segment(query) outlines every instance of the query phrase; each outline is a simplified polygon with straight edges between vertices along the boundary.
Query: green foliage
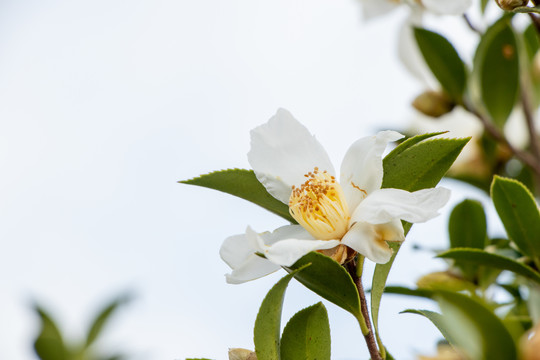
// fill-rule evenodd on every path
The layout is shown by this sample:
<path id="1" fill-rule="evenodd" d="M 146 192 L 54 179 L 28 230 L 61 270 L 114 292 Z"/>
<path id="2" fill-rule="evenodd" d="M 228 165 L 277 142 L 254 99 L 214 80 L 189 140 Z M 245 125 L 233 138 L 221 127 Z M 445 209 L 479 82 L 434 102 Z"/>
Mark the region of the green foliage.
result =
<path id="1" fill-rule="evenodd" d="M 281 360 L 330 360 L 330 330 L 328 317 L 326 309 L 321 302 L 300 311 L 292 317 L 284 329 L 281 340 Z"/>
<path id="2" fill-rule="evenodd" d="M 465 66 L 454 47 L 444 36 L 428 30 L 420 28 L 415 28 L 414 33 L 418 46 L 428 66 L 443 88 L 456 103 L 461 103 L 467 79 L 467 75 Z"/>
<path id="3" fill-rule="evenodd" d="M 359 321 L 363 321 L 360 304 L 359 296 L 355 285 L 351 277 L 348 273 L 341 265 L 331 258 L 316 252 L 312 252 L 299 259 L 290 269 L 300 269 L 307 264 L 313 264 L 301 272 L 295 274 L 295 278 L 305 286 L 322 297 L 354 315 Z"/>
<path id="4" fill-rule="evenodd" d="M 41 360 L 68 360 L 70 352 L 66 347 L 61 333 L 51 316 L 41 307 L 35 304 L 34 308 L 41 320 L 41 329 L 39 334 L 34 343 L 34 349 Z"/>
<path id="5" fill-rule="evenodd" d="M 494 123 L 502 128 L 513 109 L 519 92 L 519 65 L 517 41 L 508 17 L 504 17 L 489 28 L 486 33 L 482 37 L 475 56 L 474 63 L 474 70 L 478 80 L 482 99 L 486 109 Z"/>
<path id="6" fill-rule="evenodd" d="M 238 169 L 228 169 L 207 174 L 188 180 L 178 181 L 181 183 L 204 187 L 220 191 L 242 198 L 258 205 L 283 218 L 292 223 L 297 223 L 289 213 L 288 205 L 287 205 L 276 199 L 268 193 L 266 189 L 258 180 L 252 170 Z"/>
<path id="7" fill-rule="evenodd" d="M 509 237 L 516 245 L 523 254 L 533 259 L 538 267 L 540 263 L 540 212 L 534 198 L 528 189 L 519 182 L 515 180 L 495 177 L 491 190 L 491 196 L 498 214 L 504 226 Z"/>
<path id="8" fill-rule="evenodd" d="M 457 248 L 449 250 L 438 255 L 438 257 L 457 260 L 463 262 L 467 262 L 485 266 L 509 271 L 522 276 L 540 284 L 540 274 L 530 267 L 513 259 L 481 250 L 477 249 Z"/>
<path id="9" fill-rule="evenodd" d="M 441 308 L 443 315 L 443 325 L 449 337 L 454 341 L 453 345 L 455 345 L 467 352 L 471 358 L 475 359 L 490 360 L 508 360 L 517 359 L 517 352 L 515 343 L 510 333 L 501 320 L 488 308 L 483 304 L 465 295 L 459 293 L 445 292 L 439 291 L 436 298 Z"/>
<path id="10" fill-rule="evenodd" d="M 90 327 L 88 333 L 85 347 L 91 346 L 101 334 L 105 326 L 110 319 L 114 312 L 121 306 L 127 303 L 131 300 L 131 296 L 128 295 L 120 297 L 104 307 L 98 314 L 93 322 Z"/>
<path id="11" fill-rule="evenodd" d="M 471 248 L 484 249 L 487 244 L 487 231 L 486 216 L 483 208 L 480 202 L 472 200 L 465 200 L 454 208 L 450 216 L 449 223 L 449 235 L 451 248 L 458 248 L 462 247 Z M 468 279 L 474 280 L 477 274 L 478 268 L 475 264 L 456 262 L 456 266 L 460 267 Z"/>
<path id="12" fill-rule="evenodd" d="M 441 133 L 432 133 L 413 137 L 402 143 L 386 156 L 383 161 L 384 174 L 382 188 L 396 188 L 411 191 L 434 187 L 446 173 L 457 157 L 469 139 L 428 139 Z M 380 346 L 382 349 L 378 326 L 378 318 L 380 303 L 389 273 L 399 249 L 400 244 L 390 244 L 394 252 L 390 261 L 385 264 L 377 264 L 373 276 L 371 296 L 371 309 L 375 333 Z M 406 233 L 410 226 L 405 226 Z"/>
<path id="13" fill-rule="evenodd" d="M 295 274 L 312 265 L 307 263 L 304 267 L 301 267 L 282 278 L 279 282 L 275 284 L 265 297 L 261 305 L 255 322 L 254 335 L 255 350 L 258 360 L 274 360 L 279 359 L 280 353 L 280 336 L 281 316 L 284 297 L 288 284 Z"/>
<path id="14" fill-rule="evenodd" d="M 98 355 L 96 350 L 94 349 L 96 341 L 100 336 L 106 324 L 110 319 L 114 312 L 122 305 L 128 302 L 131 297 L 126 295 L 120 297 L 108 304 L 100 311 L 92 322 L 85 340 L 76 345 L 67 345 L 58 327 L 50 315 L 39 305 L 35 305 L 34 308 L 41 320 L 41 329 L 37 338 L 34 343 L 34 348 L 38 357 L 42 360 L 71 360 L 75 359 L 82 360 L 119 360 L 124 359 L 124 355 Z"/>
<path id="15" fill-rule="evenodd" d="M 423 140 L 430 136 L 434 136 L 440 133 L 422 135 L 420 141 L 414 137 L 404 142 L 397 147 L 384 158 L 383 163 L 384 174 L 382 188 L 395 188 L 410 191 L 415 191 L 436 186 L 440 180 L 446 173 L 470 138 L 460 139 L 438 139 Z"/>
<path id="16" fill-rule="evenodd" d="M 540 13 L 540 6 L 530 6 L 532 7 L 524 6 L 520 6 L 522 7 L 517 7 L 513 9 L 513 12 L 520 13 Z"/>
<path id="17" fill-rule="evenodd" d="M 402 314 L 404 313 L 417 314 L 425 317 L 431 321 L 438 329 L 447 341 L 451 344 L 455 344 L 456 342 L 452 337 L 446 326 L 443 315 L 429 310 L 422 310 L 408 309 L 401 312 Z"/>

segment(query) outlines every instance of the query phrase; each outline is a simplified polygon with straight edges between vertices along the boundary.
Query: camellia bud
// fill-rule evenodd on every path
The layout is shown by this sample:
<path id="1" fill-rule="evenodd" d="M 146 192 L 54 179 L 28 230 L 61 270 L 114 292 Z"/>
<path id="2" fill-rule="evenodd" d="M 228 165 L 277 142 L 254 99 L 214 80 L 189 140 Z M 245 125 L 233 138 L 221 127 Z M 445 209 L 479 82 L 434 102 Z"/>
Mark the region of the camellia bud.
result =
<path id="1" fill-rule="evenodd" d="M 412 106 L 419 111 L 424 114 L 431 117 L 439 117 L 450 112 L 454 107 L 455 105 L 449 97 L 448 95 L 441 91 L 433 91 L 429 90 L 421 94 L 413 101 Z"/>
<path id="2" fill-rule="evenodd" d="M 257 358 L 256 353 L 250 350 L 239 348 L 230 348 L 229 351 L 228 356 L 229 354 L 229 360 L 257 360 Z"/>
<path id="3" fill-rule="evenodd" d="M 525 6 L 528 4 L 528 0 L 496 0 L 497 3 L 501 9 L 508 11 L 512 11 L 516 8 Z"/>
<path id="4" fill-rule="evenodd" d="M 538 325 L 528 332 L 524 334 L 520 342 L 522 359 L 525 360 L 540 360 L 540 325 Z"/>

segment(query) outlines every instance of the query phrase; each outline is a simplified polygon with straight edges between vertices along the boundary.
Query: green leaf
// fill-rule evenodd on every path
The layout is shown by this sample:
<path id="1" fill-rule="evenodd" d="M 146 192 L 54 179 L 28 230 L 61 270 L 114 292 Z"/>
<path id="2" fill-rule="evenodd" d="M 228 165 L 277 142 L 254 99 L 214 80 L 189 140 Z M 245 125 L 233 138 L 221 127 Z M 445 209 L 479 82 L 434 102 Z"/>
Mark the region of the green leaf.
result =
<path id="1" fill-rule="evenodd" d="M 279 359 L 280 353 L 280 337 L 281 315 L 283 302 L 286 289 L 291 279 L 299 272 L 310 267 L 311 264 L 305 264 L 305 266 L 301 267 L 282 278 L 279 282 L 275 284 L 265 297 L 261 305 L 255 322 L 254 335 L 255 350 L 258 360 L 274 360 Z"/>
<path id="2" fill-rule="evenodd" d="M 535 55 L 540 48 L 540 43 L 535 26 L 532 24 L 530 24 L 523 33 L 524 42 L 526 51 L 528 56 L 531 61 Z"/>
<path id="3" fill-rule="evenodd" d="M 329 322 L 327 312 L 323 304 L 319 303 L 302 310 L 294 315 L 285 327 L 281 340 L 281 360 L 330 360 L 330 342 L 331 344 Z"/>
<path id="4" fill-rule="evenodd" d="M 532 258 L 539 267 L 540 263 L 540 212 L 538 206 L 529 190 L 516 180 L 503 178 L 495 176 L 491 190 L 491 196 L 498 214 L 504 226 L 509 237 L 517 246 L 523 254 Z"/>
<path id="5" fill-rule="evenodd" d="M 449 336 L 454 342 L 453 344 L 464 350 L 472 359 L 495 360 L 508 360 L 517 359 L 517 353 L 515 344 L 511 334 L 500 319 L 490 310 L 484 305 L 462 294 L 458 293 L 444 292 L 437 292 L 437 300 L 441 308 L 444 317 L 443 324 Z"/>
<path id="6" fill-rule="evenodd" d="M 431 298 L 434 296 L 435 292 L 434 290 L 424 289 L 412 289 L 404 287 L 398 286 L 388 286 L 384 288 L 384 293 L 391 294 L 411 296 L 413 296 L 432 299 Z"/>
<path id="7" fill-rule="evenodd" d="M 465 66 L 454 47 L 444 36 L 428 30 L 420 28 L 414 28 L 414 34 L 419 48 L 428 66 L 443 88 L 452 98 L 456 103 L 462 103 L 462 96 L 465 88 L 467 75 Z"/>
<path id="8" fill-rule="evenodd" d="M 486 216 L 483 207 L 479 201 L 467 199 L 455 206 L 450 216 L 449 223 L 449 232 L 451 248 L 465 247 L 470 248 L 484 249 L 487 244 Z"/>
<path id="9" fill-rule="evenodd" d="M 473 248 L 484 249 L 487 244 L 487 231 L 486 216 L 483 207 L 480 202 L 467 199 L 456 206 L 451 213 L 449 221 L 449 235 L 451 248 Z M 468 279 L 474 279 L 478 271 L 478 267 L 473 264 L 468 263 L 456 262 L 456 266 L 460 267 Z"/>
<path id="10" fill-rule="evenodd" d="M 522 7 L 517 7 L 513 9 L 513 12 L 520 13 L 540 13 L 540 6 L 534 6 L 530 7 L 526 6 L 520 6 Z"/>
<path id="11" fill-rule="evenodd" d="M 228 169 L 214 172 L 200 176 L 194 179 L 179 181 L 181 183 L 200 186 L 220 191 L 242 198 L 258 205 L 283 218 L 292 223 L 296 224 L 296 222 L 289 213 L 289 209 L 287 205 L 276 199 L 268 193 L 264 186 L 259 182 L 252 170 L 238 169 Z"/>
<path id="12" fill-rule="evenodd" d="M 66 348 L 62 335 L 57 326 L 49 314 L 37 304 L 33 306 L 41 320 L 41 329 L 39 334 L 34 343 L 34 349 L 41 360 L 68 360 L 70 356 L 70 351 Z"/>
<path id="13" fill-rule="evenodd" d="M 460 139 L 451 139 L 441 138 L 419 141 L 414 137 L 402 143 L 384 158 L 383 163 L 384 174 L 382 188 L 394 188 L 412 191 L 434 187 L 446 173 L 470 138 Z M 425 135 L 420 135 L 425 139 Z"/>
<path id="14" fill-rule="evenodd" d="M 398 146 L 383 159 L 384 174 L 382 188 L 394 188 L 413 191 L 435 187 L 448 170 L 470 138 L 460 139 L 426 139 L 441 133 L 434 133 L 412 137 Z M 389 273 L 400 247 L 400 243 L 390 243 L 394 253 L 389 262 L 385 264 L 377 264 L 373 276 L 371 296 L 371 308 L 374 330 L 381 349 L 382 347 L 378 326 L 378 317 L 381 299 Z M 410 228 L 410 224 L 404 224 L 405 235 Z"/>
<path id="15" fill-rule="evenodd" d="M 112 314 L 116 311 L 118 307 L 130 301 L 131 296 L 127 295 L 124 295 L 113 301 L 103 309 L 98 314 L 91 325 L 87 334 L 85 347 L 88 347 L 92 345 L 101 333 Z"/>
<path id="16" fill-rule="evenodd" d="M 437 256 L 441 258 L 447 258 L 462 261 L 470 262 L 479 265 L 510 271 L 534 281 L 540 285 L 540 274 L 530 267 L 510 258 L 477 249 L 457 248 L 442 253 Z"/>
<path id="17" fill-rule="evenodd" d="M 515 36 L 508 17 L 504 17 L 488 29 L 482 37 L 475 56 L 475 71 L 478 77 L 481 95 L 486 109 L 494 123 L 501 128 L 504 124 L 512 111 L 518 95 L 519 87 L 519 63 L 516 37 Z"/>
<path id="18" fill-rule="evenodd" d="M 382 295 L 385 290 L 386 281 L 393 263 L 401 245 L 402 244 L 393 242 L 388 244 L 393 249 L 393 255 L 389 262 L 385 264 L 377 264 L 373 276 L 371 294 L 371 313 L 373 326 L 376 338 L 380 349 L 385 349 L 385 348 L 380 337 L 378 324 L 379 312 Z M 386 358 L 386 354 L 383 352 L 383 358 Z"/>
<path id="19" fill-rule="evenodd" d="M 450 344 L 455 344 L 455 341 L 446 327 L 444 322 L 443 315 L 436 312 L 431 311 L 427 310 L 422 310 L 408 309 L 401 312 L 402 313 L 408 313 L 422 315 L 428 319 L 434 324 L 444 337 Z"/>
<path id="20" fill-rule="evenodd" d="M 356 286 L 348 273 L 341 265 L 331 258 L 316 252 L 310 252 L 297 261 L 290 269 L 299 269 L 308 264 L 313 264 L 301 272 L 295 274 L 295 278 L 306 287 L 322 297 L 349 312 L 357 318 L 362 317 L 359 297 Z"/>

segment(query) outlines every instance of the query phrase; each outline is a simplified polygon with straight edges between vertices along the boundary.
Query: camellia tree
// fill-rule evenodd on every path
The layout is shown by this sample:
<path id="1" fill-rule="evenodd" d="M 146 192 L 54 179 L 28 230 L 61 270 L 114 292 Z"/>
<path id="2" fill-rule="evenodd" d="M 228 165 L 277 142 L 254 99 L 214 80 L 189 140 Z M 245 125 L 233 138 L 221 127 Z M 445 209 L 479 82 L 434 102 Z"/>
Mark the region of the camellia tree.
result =
<path id="1" fill-rule="evenodd" d="M 478 5 L 469 0 L 359 0 L 366 18 L 382 16 L 397 7 L 406 7 L 411 11 L 400 32 L 399 55 L 408 70 L 427 87 L 412 103 L 422 120 L 401 133 L 389 129 L 356 141 L 348 148 L 337 173 L 321 143 L 286 110 L 281 109 L 267 122 L 252 130 L 248 159 L 252 168 L 218 171 L 180 182 L 222 191 L 249 201 L 286 220 L 290 224 L 271 231 L 247 227 L 245 233 L 226 238 L 219 253 L 232 270 L 226 276 L 227 283 L 240 284 L 283 269 L 287 274 L 270 289 L 262 303 L 254 325 L 254 349 L 229 349 L 230 360 L 329 360 L 331 355 L 329 319 L 322 301 L 296 313 L 281 331 L 282 307 L 287 286 L 293 280 L 354 316 L 372 360 L 402 358 L 391 351 L 393 345 L 380 337 L 378 322 L 382 295 L 427 298 L 438 304 L 440 310 L 402 309 L 406 312 L 425 317 L 444 338 L 437 356 L 425 359 L 540 360 L 540 212 L 537 200 L 540 193 L 540 138 L 538 114 L 540 94 L 540 2 L 524 0 L 481 0 Z M 481 202 L 467 198 L 452 209 L 448 223 L 449 247 L 435 256 L 447 260 L 447 270 L 423 275 L 415 288 L 387 285 L 388 275 L 411 226 L 434 218 L 449 199 L 450 190 L 436 186 L 445 175 L 487 191 L 507 234 L 503 238 L 489 238 L 487 230 L 488 220 Z M 122 297 L 105 307 L 93 321 L 85 338 L 75 344 L 67 343 L 50 315 L 40 305 L 35 307 L 42 326 L 34 345 L 37 354 L 42 360 L 75 359 L 120 359 L 121 355 L 103 355 L 94 345 L 110 315 L 127 299 Z M 424 27 L 427 16 L 459 16 L 478 41 L 473 57 L 465 60 L 445 35 Z M 472 6 L 478 6 L 483 20 L 475 25 L 467 15 Z M 371 280 L 364 277 L 363 267 L 366 260 L 376 263 Z M 445 129 L 464 135 L 459 138 L 445 137 Z M 397 146 L 383 158 L 387 144 L 396 142 Z M 504 302 L 494 295 L 505 292 Z"/>
<path id="2" fill-rule="evenodd" d="M 296 313 L 281 331 L 281 314 L 286 288 L 292 279 L 351 314 L 357 321 L 372 360 L 400 358 L 380 336 L 378 323 L 382 293 L 431 299 L 439 305 L 440 312 L 420 309 L 402 309 L 430 320 L 445 339 L 436 359 L 540 359 L 540 212 L 536 197 L 540 192 L 540 136 L 537 112 L 540 102 L 540 14 L 540 2 L 523 0 L 483 0 L 477 5 L 470 0 L 359 0 L 366 18 L 384 15 L 396 7 L 409 7 L 410 13 L 401 31 L 399 54 L 406 67 L 427 86 L 412 104 L 429 128 L 432 123 L 465 134 L 463 138 L 444 137 L 445 131 L 422 131 L 422 126 L 411 126 L 405 135 L 389 130 L 355 141 L 345 155 L 338 174 L 322 146 L 309 131 L 286 110 L 281 109 L 266 123 L 251 131 L 250 170 L 236 169 L 218 171 L 180 182 L 226 192 L 254 203 L 287 220 L 290 224 L 271 231 L 247 227 L 246 232 L 226 238 L 219 253 L 232 270 L 226 277 L 227 283 L 238 284 L 256 279 L 281 269 L 288 273 L 268 293 L 261 304 L 254 328 L 254 350 L 230 349 L 229 359 L 289 360 L 330 359 L 330 332 L 327 311 L 321 301 Z M 487 191 L 508 236 L 501 238 L 489 238 L 484 208 L 478 200 L 466 199 L 453 208 L 449 221 L 449 248 L 435 255 L 448 261 L 448 270 L 424 275 L 414 288 L 387 286 L 386 282 L 402 243 L 413 224 L 425 222 L 436 216 L 449 199 L 449 190 L 436 185 L 445 175 Z M 436 15 L 459 16 L 478 40 L 473 59 L 464 59 L 445 35 L 424 27 L 425 18 Z M 472 6 L 480 6 L 482 26 L 473 23 L 467 15 Z M 372 279 L 363 278 L 364 261 L 376 263 Z M 400 142 L 389 154 L 383 157 L 387 144 Z M 511 300 L 502 302 L 494 295 L 502 292 Z M 370 307 L 365 296 L 371 296 Z"/>

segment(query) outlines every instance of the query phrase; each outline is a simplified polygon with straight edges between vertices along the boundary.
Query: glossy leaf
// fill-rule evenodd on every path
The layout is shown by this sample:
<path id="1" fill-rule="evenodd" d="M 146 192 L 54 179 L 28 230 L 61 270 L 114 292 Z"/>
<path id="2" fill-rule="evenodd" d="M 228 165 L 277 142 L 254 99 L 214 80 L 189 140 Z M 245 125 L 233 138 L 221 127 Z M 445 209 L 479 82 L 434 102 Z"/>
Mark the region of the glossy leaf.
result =
<path id="1" fill-rule="evenodd" d="M 61 333 L 57 326 L 49 314 L 37 304 L 34 308 L 40 318 L 41 322 L 41 329 L 37 338 L 34 343 L 34 349 L 41 360 L 68 360 L 70 357 L 70 353 L 65 344 Z"/>
<path id="2" fill-rule="evenodd" d="M 488 29 L 482 37 L 475 56 L 475 71 L 478 77 L 482 99 L 488 113 L 495 124 L 502 128 L 513 109 L 516 101 L 519 89 L 519 64 L 516 38 L 512 29 L 509 18 L 505 17 Z"/>
<path id="3" fill-rule="evenodd" d="M 496 176 L 492 184 L 491 195 L 496 209 L 509 237 L 517 246 L 523 254 L 532 258 L 538 266 L 540 263 L 540 211 L 532 195 L 528 189 L 516 180 L 503 178 Z"/>
<path id="4" fill-rule="evenodd" d="M 297 223 L 289 213 L 288 205 L 287 205 L 276 199 L 268 193 L 264 186 L 258 180 L 252 170 L 238 169 L 228 169 L 207 174 L 188 180 L 178 181 L 181 183 L 205 187 L 220 191 L 242 198 L 258 205 L 283 218 L 292 223 Z"/>
<path id="5" fill-rule="evenodd" d="M 455 206 L 450 216 L 449 223 L 449 236 L 451 248 L 463 248 L 461 247 L 484 249 L 487 244 L 487 231 L 486 216 L 483 207 L 480 202 L 467 199 Z M 474 264 L 468 263 L 464 263 L 457 261 L 456 266 L 460 267 L 468 279 L 474 279 L 479 268 Z"/>
<path id="6" fill-rule="evenodd" d="M 460 139 L 449 139 L 441 138 L 425 140 L 416 142 L 415 136 L 401 144 L 385 157 L 383 161 L 384 174 L 382 188 L 394 188 L 412 191 L 434 187 L 446 173 L 470 138 Z"/>
<path id="7" fill-rule="evenodd" d="M 401 312 L 402 314 L 404 313 L 417 314 L 425 317 L 433 323 L 441 333 L 447 341 L 451 344 L 456 344 L 455 340 L 453 339 L 444 322 L 443 315 L 429 310 L 422 310 L 408 309 Z"/>
<path id="8" fill-rule="evenodd" d="M 96 317 L 89 329 L 88 334 L 86 340 L 86 347 L 92 345 L 101 333 L 111 316 L 118 308 L 120 306 L 127 303 L 130 299 L 130 296 L 126 295 L 120 297 L 112 302 L 103 309 Z"/>
<path id="9" fill-rule="evenodd" d="M 330 360 L 330 330 L 328 317 L 326 309 L 322 303 L 319 303 L 302 310 L 294 315 L 285 327 L 281 340 L 281 360 Z"/>
<path id="10" fill-rule="evenodd" d="M 510 271 L 534 281 L 540 285 L 540 274 L 530 267 L 510 258 L 488 252 L 478 249 L 456 248 L 439 254 L 438 257 L 442 258 L 446 258 L 473 263 L 479 265 Z"/>
<path id="11" fill-rule="evenodd" d="M 506 360 L 517 359 L 517 353 L 515 344 L 512 336 L 501 320 L 494 313 L 481 303 L 459 293 L 445 292 L 437 292 L 437 300 L 441 308 L 444 319 L 444 327 L 453 341 L 455 345 L 467 352 L 470 358 L 488 360 Z"/>
<path id="12" fill-rule="evenodd" d="M 285 292 L 290 281 L 296 274 L 305 268 L 301 267 L 284 277 L 273 286 L 264 299 L 259 309 L 255 323 L 254 332 L 255 351 L 257 355 L 257 360 L 274 360 L 279 359 L 280 353 L 280 332 L 282 308 Z M 306 264 L 305 267 L 309 268 L 310 264 Z"/>
<path id="13" fill-rule="evenodd" d="M 418 46 L 428 66 L 443 88 L 455 102 L 460 104 L 465 87 L 467 75 L 465 66 L 454 47 L 444 36 L 428 30 L 420 28 L 415 28 L 414 33 Z"/>
<path id="14" fill-rule="evenodd" d="M 360 302 L 356 287 L 351 277 L 348 273 L 341 265 L 331 258 L 316 252 L 312 252 L 299 259 L 290 269 L 299 269 L 308 264 L 313 264 L 300 272 L 295 274 L 295 278 L 305 286 L 322 297 L 349 312 L 357 318 L 362 317 L 361 313 Z"/>

